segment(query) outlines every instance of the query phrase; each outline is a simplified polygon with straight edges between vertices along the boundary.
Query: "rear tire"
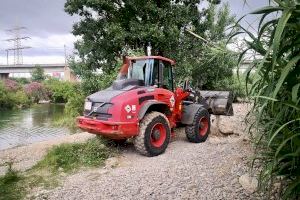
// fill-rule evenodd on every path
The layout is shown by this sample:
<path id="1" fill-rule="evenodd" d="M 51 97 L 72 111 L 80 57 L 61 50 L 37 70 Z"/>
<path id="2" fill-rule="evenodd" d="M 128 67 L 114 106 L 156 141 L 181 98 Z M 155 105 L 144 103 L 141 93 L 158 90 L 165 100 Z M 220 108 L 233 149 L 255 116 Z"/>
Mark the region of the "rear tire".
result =
<path id="1" fill-rule="evenodd" d="M 134 145 L 137 151 L 143 155 L 148 156 L 156 156 L 162 154 L 166 149 L 169 143 L 171 134 L 169 122 L 165 115 L 161 113 L 157 112 L 152 112 L 148 114 L 141 120 L 139 130 L 139 135 L 135 137 L 134 141 Z"/>
<path id="2" fill-rule="evenodd" d="M 207 109 L 200 107 L 196 113 L 194 117 L 193 122 L 191 125 L 186 126 L 185 130 L 187 138 L 190 142 L 196 143 L 205 142 L 210 132 L 210 115 Z"/>

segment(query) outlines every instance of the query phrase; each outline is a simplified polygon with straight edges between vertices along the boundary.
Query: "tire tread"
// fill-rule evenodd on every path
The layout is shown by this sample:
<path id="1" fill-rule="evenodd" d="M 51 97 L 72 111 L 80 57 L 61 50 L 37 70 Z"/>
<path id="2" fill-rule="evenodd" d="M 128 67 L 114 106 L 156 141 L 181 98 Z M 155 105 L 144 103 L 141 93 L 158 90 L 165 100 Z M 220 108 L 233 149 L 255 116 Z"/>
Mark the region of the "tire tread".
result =
<path id="1" fill-rule="evenodd" d="M 169 121 L 165 115 L 159 112 L 153 111 L 146 115 L 141 121 L 139 127 L 140 127 L 139 131 L 139 135 L 135 137 L 134 141 L 134 145 L 137 151 L 143 155 L 148 156 L 152 156 L 150 152 L 147 151 L 145 144 L 145 136 L 146 130 L 148 126 L 152 121 L 154 119 L 159 116 L 163 117 L 166 121 L 167 122 L 169 127 L 170 127 Z"/>

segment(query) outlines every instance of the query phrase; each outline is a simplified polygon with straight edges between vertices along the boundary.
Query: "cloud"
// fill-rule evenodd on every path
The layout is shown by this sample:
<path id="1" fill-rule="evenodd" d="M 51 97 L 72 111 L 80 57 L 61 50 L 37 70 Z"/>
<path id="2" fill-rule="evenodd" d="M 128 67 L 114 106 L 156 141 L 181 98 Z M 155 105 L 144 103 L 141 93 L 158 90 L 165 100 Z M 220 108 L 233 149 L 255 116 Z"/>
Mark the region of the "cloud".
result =
<path id="1" fill-rule="evenodd" d="M 22 46 L 28 46 L 32 48 L 28 49 L 24 49 L 22 52 L 23 56 L 23 63 L 55 63 L 64 62 L 64 57 L 65 53 L 64 48 L 64 44 L 66 47 L 66 51 L 67 55 L 72 54 L 73 50 L 73 43 L 78 39 L 70 33 L 65 34 L 56 34 L 45 36 L 35 36 L 30 39 L 22 41 Z M 2 50 L 0 54 L 0 64 L 7 64 L 6 51 Z M 5 42 L 2 46 L 3 49 L 14 47 L 12 43 Z M 9 63 L 12 64 L 13 62 L 13 51 L 9 51 Z M 1 33 L 0 36 L 5 34 Z M 55 59 L 52 62 L 51 59 Z M 46 59 L 47 55 L 49 58 Z"/>
<path id="2" fill-rule="evenodd" d="M 22 41 L 24 46 L 31 46 L 32 48 L 23 51 L 24 58 L 23 56 L 24 63 L 37 62 L 45 63 L 50 62 L 64 62 L 64 45 L 66 45 L 69 53 L 73 51 L 73 43 L 76 39 L 71 33 L 73 24 L 79 20 L 79 16 L 71 16 L 64 12 L 64 6 L 65 0 L 1 0 L 0 13 L 0 64 L 6 64 L 6 52 L 3 50 L 10 47 L 14 44 L 3 41 L 5 39 L 14 37 L 4 30 L 12 28 L 17 25 L 26 27 L 28 29 L 22 30 L 22 35 L 31 37 L 31 40 Z M 269 0 L 246 0 L 247 4 L 244 4 L 245 0 L 224 0 L 221 2 L 228 2 L 232 13 L 238 18 L 262 6 L 267 5 Z M 249 23 L 256 27 L 258 22 L 256 16 L 248 16 L 242 23 L 247 29 Z M 12 62 L 13 57 L 10 58 Z"/>
<path id="3" fill-rule="evenodd" d="M 16 25 L 28 27 L 26 31 L 30 36 L 39 36 L 55 34 L 63 34 L 71 32 L 73 23 L 78 21 L 79 17 L 75 16 L 71 16 L 64 12 L 64 6 L 65 0 L 2 0 L 0 10 L 0 29 L 3 30 L 9 29 Z"/>
<path id="4" fill-rule="evenodd" d="M 0 8 L 0 64 L 6 64 L 6 54 L 5 49 L 13 47 L 13 42 L 4 42 L 4 40 L 15 36 L 5 30 L 13 28 L 15 25 L 27 27 L 19 33 L 23 36 L 28 36 L 32 39 L 22 40 L 22 46 L 29 46 L 32 48 L 23 50 L 23 59 L 24 63 L 36 62 L 40 62 L 44 63 L 49 62 L 53 59 L 57 62 L 64 61 L 64 45 L 67 46 L 68 53 L 73 52 L 73 44 L 76 39 L 71 33 L 73 24 L 80 19 L 78 16 L 71 16 L 64 12 L 64 6 L 65 0 L 2 0 Z M 12 50 L 10 53 L 10 64 L 13 61 Z M 62 57 L 63 59 L 58 59 L 58 57 Z M 48 55 L 49 59 L 45 59 Z"/>

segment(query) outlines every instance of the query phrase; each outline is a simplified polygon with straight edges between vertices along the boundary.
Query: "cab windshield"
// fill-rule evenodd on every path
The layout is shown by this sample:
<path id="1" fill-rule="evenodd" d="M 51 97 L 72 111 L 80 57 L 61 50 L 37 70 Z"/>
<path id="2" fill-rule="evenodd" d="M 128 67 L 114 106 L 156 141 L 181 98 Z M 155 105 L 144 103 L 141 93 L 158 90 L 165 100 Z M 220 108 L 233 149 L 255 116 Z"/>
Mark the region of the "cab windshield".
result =
<path id="1" fill-rule="evenodd" d="M 142 60 L 131 60 L 130 64 L 128 68 L 128 71 L 124 71 L 118 75 L 118 79 L 136 79 L 141 80 L 143 81 L 145 86 L 154 86 L 161 87 L 166 89 L 173 90 L 173 76 L 171 64 L 168 62 L 163 61 L 156 59 L 144 59 Z"/>
<path id="2" fill-rule="evenodd" d="M 153 71 L 153 66 L 154 60 L 152 59 L 147 59 L 143 60 L 132 60 L 130 66 L 129 65 L 127 76 L 123 78 L 130 79 L 136 79 L 141 80 L 144 82 L 145 86 L 149 86 L 154 84 L 153 83 L 151 80 Z"/>

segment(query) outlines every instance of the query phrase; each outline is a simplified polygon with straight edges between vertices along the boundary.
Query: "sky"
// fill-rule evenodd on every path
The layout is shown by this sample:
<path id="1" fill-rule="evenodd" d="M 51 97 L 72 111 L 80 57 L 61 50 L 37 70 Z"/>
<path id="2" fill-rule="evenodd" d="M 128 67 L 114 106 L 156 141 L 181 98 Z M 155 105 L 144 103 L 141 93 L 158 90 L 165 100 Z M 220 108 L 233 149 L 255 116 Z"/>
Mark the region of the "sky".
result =
<path id="1" fill-rule="evenodd" d="M 13 47 L 13 43 L 4 40 L 15 37 L 8 30 L 17 26 L 26 27 L 26 29 L 21 30 L 20 33 L 21 37 L 27 36 L 31 39 L 22 40 L 22 46 L 28 46 L 32 48 L 23 50 L 23 63 L 31 64 L 54 63 L 64 63 L 64 44 L 66 48 L 67 55 L 71 55 L 74 47 L 73 43 L 77 40 L 71 33 L 73 24 L 79 20 L 79 16 L 71 16 L 64 12 L 64 6 L 65 0 L 0 0 L 0 65 L 8 63 L 7 62 L 5 49 Z M 229 2 L 231 13 L 238 18 L 251 11 L 268 4 L 268 0 L 247 0 L 245 5 L 243 0 L 222 0 L 222 2 Z M 248 23 L 253 24 L 254 28 L 258 21 L 256 16 L 247 16 L 243 24 L 244 26 L 248 27 Z M 9 52 L 9 63 L 13 64 L 13 53 Z"/>

